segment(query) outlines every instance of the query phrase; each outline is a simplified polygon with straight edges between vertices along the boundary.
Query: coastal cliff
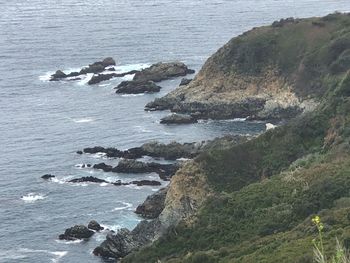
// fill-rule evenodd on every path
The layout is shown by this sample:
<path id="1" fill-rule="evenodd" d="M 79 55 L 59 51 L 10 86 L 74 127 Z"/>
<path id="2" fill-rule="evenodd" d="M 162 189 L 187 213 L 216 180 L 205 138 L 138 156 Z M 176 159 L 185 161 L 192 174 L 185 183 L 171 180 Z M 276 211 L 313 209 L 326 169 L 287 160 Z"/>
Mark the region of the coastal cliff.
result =
<path id="1" fill-rule="evenodd" d="M 310 219 L 318 213 L 325 223 L 325 253 L 332 256 L 336 236 L 346 248 L 350 248 L 350 191 L 350 113 L 350 16 L 346 14 L 332 14 L 322 18 L 281 20 L 268 27 L 257 28 L 233 39 L 208 60 L 193 81 L 148 105 L 148 108 L 163 109 L 213 118 L 250 117 L 254 119 L 290 119 L 288 123 L 266 132 L 258 137 L 228 145 L 219 144 L 208 148 L 181 168 L 172 178 L 165 200 L 164 208 L 159 217 L 150 222 L 153 226 L 152 238 L 131 250 L 121 262 L 166 262 L 170 263 L 217 262 L 313 262 L 313 249 L 312 240 L 318 234 Z"/>
<path id="2" fill-rule="evenodd" d="M 328 88 L 323 78 L 329 74 L 336 74 L 346 71 L 348 64 L 348 54 L 343 52 L 349 36 L 344 33 L 348 19 L 346 16 L 340 18 L 333 14 L 322 18 L 298 19 L 289 18 L 274 22 L 271 26 L 255 28 L 231 40 L 208 59 L 194 79 L 187 85 L 181 86 L 164 97 L 157 99 L 146 106 L 146 110 L 160 110 L 169 109 L 174 112 L 185 113 L 201 118 L 225 119 L 229 118 L 274 119 L 289 119 L 301 113 L 313 110 Z"/>

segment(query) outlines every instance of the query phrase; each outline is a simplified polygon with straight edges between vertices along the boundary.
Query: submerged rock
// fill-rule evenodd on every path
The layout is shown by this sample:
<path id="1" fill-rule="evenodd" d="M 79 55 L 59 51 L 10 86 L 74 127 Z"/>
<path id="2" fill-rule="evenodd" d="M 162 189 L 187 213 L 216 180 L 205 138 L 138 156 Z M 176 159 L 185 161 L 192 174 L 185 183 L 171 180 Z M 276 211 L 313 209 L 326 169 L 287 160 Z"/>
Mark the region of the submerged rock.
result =
<path id="1" fill-rule="evenodd" d="M 45 180 L 51 180 L 51 179 L 56 177 L 54 176 L 56 175 L 46 174 L 40 177 Z"/>
<path id="2" fill-rule="evenodd" d="M 110 183 L 102 179 L 97 178 L 92 176 L 87 176 L 89 177 L 83 177 L 70 180 L 67 182 L 74 183 L 90 182 L 95 183 Z"/>
<path id="3" fill-rule="evenodd" d="M 124 81 L 119 84 L 115 89 L 116 89 L 116 93 L 123 94 L 131 94 L 150 93 L 159 92 L 161 88 L 162 87 L 157 86 L 153 81 L 136 81 L 132 80 L 134 81 Z"/>
<path id="4" fill-rule="evenodd" d="M 139 71 L 135 70 L 134 70 L 127 72 L 123 73 L 119 73 L 103 74 L 99 74 L 95 75 L 89 80 L 88 84 L 90 85 L 97 84 L 103 81 L 109 80 L 116 77 L 123 77 L 127 75 L 131 75 L 136 73 Z M 111 70 L 109 69 L 108 69 L 109 71 Z"/>
<path id="5" fill-rule="evenodd" d="M 98 231 L 104 230 L 104 226 L 103 228 L 97 221 L 93 220 L 91 220 L 88 225 L 88 228 L 93 230 Z"/>
<path id="6" fill-rule="evenodd" d="M 172 114 L 170 115 L 165 117 L 160 120 L 160 123 L 163 124 L 189 124 L 196 123 L 199 121 L 193 117 L 193 116 L 181 114 Z"/>
<path id="7" fill-rule="evenodd" d="M 94 233 L 93 231 L 88 229 L 86 226 L 82 225 L 74 225 L 76 226 L 66 229 L 64 234 L 59 235 L 59 239 L 62 240 L 69 240 L 86 239 L 90 238 Z"/>
<path id="8" fill-rule="evenodd" d="M 152 180 L 141 180 L 139 181 L 133 181 L 129 184 L 134 184 L 138 186 L 159 186 L 162 184 L 158 181 Z"/>
<path id="9" fill-rule="evenodd" d="M 165 205 L 165 203 L 164 205 L 166 195 L 168 188 L 164 188 L 162 189 L 161 189 L 157 192 L 147 197 L 147 198 L 142 204 L 137 207 L 135 213 L 147 219 L 154 219 L 158 217 L 163 210 Z"/>

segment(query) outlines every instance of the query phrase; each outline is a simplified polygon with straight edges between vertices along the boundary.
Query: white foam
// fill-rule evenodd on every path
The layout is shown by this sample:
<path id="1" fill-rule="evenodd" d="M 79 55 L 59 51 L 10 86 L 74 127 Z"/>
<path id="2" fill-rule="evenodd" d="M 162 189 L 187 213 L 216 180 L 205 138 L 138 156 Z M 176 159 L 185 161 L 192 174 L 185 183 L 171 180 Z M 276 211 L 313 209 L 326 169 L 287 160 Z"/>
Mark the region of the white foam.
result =
<path id="1" fill-rule="evenodd" d="M 107 225 L 101 224 L 102 227 L 104 227 L 104 230 L 112 230 L 116 232 L 123 227 L 120 225 Z"/>
<path id="2" fill-rule="evenodd" d="M 141 93 L 139 94 L 125 94 L 119 95 L 122 97 L 134 97 L 143 96 L 147 93 Z"/>
<path id="3" fill-rule="evenodd" d="M 267 123 L 265 124 L 266 128 L 266 131 L 273 129 L 275 129 L 277 126 L 273 124 L 269 123 Z"/>
<path id="4" fill-rule="evenodd" d="M 73 119 L 72 118 L 73 122 L 78 123 L 85 123 L 94 122 L 95 120 L 95 119 L 88 117 L 84 118 Z"/>
<path id="5" fill-rule="evenodd" d="M 27 203 L 32 203 L 38 200 L 42 200 L 46 198 L 46 196 L 42 194 L 32 193 L 30 193 L 26 195 L 21 197 L 22 200 Z"/>
<path id="6" fill-rule="evenodd" d="M 103 187 L 110 185 L 108 184 L 110 183 L 106 183 L 104 182 L 99 185 Z"/>
<path id="7" fill-rule="evenodd" d="M 247 120 L 247 118 L 235 118 L 231 121 L 236 122 L 243 122 Z"/>
<path id="8" fill-rule="evenodd" d="M 55 73 L 53 72 L 46 72 L 46 73 L 40 76 L 39 75 L 39 80 L 42 81 L 46 82 L 50 80 L 51 79 L 51 75 Z"/>
<path id="9" fill-rule="evenodd" d="M 49 253 L 53 255 L 57 257 L 52 259 L 51 258 L 51 262 L 59 262 L 60 259 L 66 255 L 67 255 L 68 251 L 54 251 L 56 252 L 51 252 Z"/>
<path id="10" fill-rule="evenodd" d="M 63 244 L 78 244 L 84 241 L 83 239 L 79 239 L 75 240 L 69 240 L 71 241 L 63 240 L 54 240 L 58 243 Z"/>
<path id="11" fill-rule="evenodd" d="M 123 206 L 114 208 L 113 211 L 118 211 L 130 208 L 133 206 L 131 203 L 124 202 L 120 202 L 122 205 L 123 203 Z"/>

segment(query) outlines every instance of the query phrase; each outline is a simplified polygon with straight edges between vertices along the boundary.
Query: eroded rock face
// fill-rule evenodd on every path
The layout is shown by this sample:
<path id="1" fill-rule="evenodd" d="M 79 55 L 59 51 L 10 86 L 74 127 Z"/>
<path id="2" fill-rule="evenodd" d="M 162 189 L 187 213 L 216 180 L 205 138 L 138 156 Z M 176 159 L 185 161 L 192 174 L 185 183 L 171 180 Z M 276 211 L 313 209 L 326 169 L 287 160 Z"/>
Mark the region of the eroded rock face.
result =
<path id="1" fill-rule="evenodd" d="M 121 229 L 115 234 L 111 233 L 107 234 L 106 240 L 99 246 L 94 249 L 93 254 L 105 258 L 114 258 L 118 259 L 126 256 L 133 251 L 141 247 L 150 243 L 157 238 L 156 232 L 159 227 L 159 221 L 155 220 L 150 222 L 146 221 L 140 222 L 131 232 L 127 229 Z"/>
<path id="2" fill-rule="evenodd" d="M 161 88 L 161 87 L 156 85 L 153 81 L 124 81 L 118 85 L 115 89 L 116 89 L 116 93 L 123 94 L 131 94 L 150 93 L 159 92 Z"/>
<path id="3" fill-rule="evenodd" d="M 82 225 L 76 225 L 76 226 L 66 229 L 64 234 L 59 235 L 59 239 L 62 240 L 72 240 L 83 239 L 87 239 L 91 237 L 94 233 L 93 231 L 89 230 L 86 226 Z"/>
<path id="4" fill-rule="evenodd" d="M 163 124 L 190 124 L 199 122 L 197 120 L 197 119 L 189 115 L 179 114 L 172 114 L 170 115 L 165 117 L 160 120 L 160 123 Z"/>
<path id="5" fill-rule="evenodd" d="M 158 217 L 163 210 L 165 205 L 165 199 L 168 188 L 164 188 L 162 189 L 161 189 L 157 192 L 147 197 L 143 204 L 139 205 L 136 209 L 135 213 L 147 219 L 154 219 Z"/>
<path id="6" fill-rule="evenodd" d="M 143 82 L 148 81 L 152 81 L 157 82 L 175 77 L 184 76 L 188 74 L 193 74 L 195 70 L 188 69 L 188 68 L 185 64 L 181 62 L 177 62 L 163 63 L 158 63 L 154 64 L 150 67 L 145 69 L 137 73 L 136 73 L 133 80 L 135 81 L 139 81 Z"/>

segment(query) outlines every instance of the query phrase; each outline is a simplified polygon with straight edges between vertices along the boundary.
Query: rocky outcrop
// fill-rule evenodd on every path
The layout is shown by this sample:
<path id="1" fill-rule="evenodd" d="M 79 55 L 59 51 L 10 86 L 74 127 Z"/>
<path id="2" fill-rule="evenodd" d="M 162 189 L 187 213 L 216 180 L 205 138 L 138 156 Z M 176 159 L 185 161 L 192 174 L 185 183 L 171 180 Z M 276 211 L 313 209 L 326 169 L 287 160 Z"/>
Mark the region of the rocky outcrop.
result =
<path id="1" fill-rule="evenodd" d="M 84 75 L 90 73 L 98 74 L 106 70 L 107 67 L 111 66 L 116 64 L 113 58 L 109 57 L 108 57 L 101 61 L 95 62 L 87 67 L 83 68 L 78 72 L 71 72 L 67 74 L 60 70 L 58 70 L 52 75 L 51 76 L 50 81 L 68 80 L 67 79 L 67 78 L 76 77 L 80 75 Z"/>
<path id="2" fill-rule="evenodd" d="M 100 164 L 96 164 L 92 166 L 95 169 L 99 169 L 104 171 L 105 172 L 111 172 L 113 168 L 111 165 L 108 165 L 104 163 L 98 163 Z"/>
<path id="3" fill-rule="evenodd" d="M 89 239 L 94 233 L 94 231 L 88 229 L 86 226 L 82 225 L 76 225 L 76 226 L 66 229 L 64 234 L 59 235 L 59 239 L 62 240 L 66 240 L 73 241 L 79 239 Z"/>
<path id="4" fill-rule="evenodd" d="M 219 138 L 209 141 L 196 142 L 188 143 L 184 143 L 172 142 L 167 144 L 161 143 L 155 141 L 143 144 L 142 146 L 138 147 L 131 148 L 125 151 L 110 147 L 106 148 L 99 146 L 92 147 L 88 148 L 84 148 L 83 151 L 77 151 L 79 152 L 93 154 L 100 153 L 104 153 L 107 157 L 116 158 L 136 159 L 144 156 L 148 156 L 156 158 L 163 158 L 167 160 L 175 160 L 181 158 L 193 158 L 199 154 L 200 152 L 214 144 L 221 142 L 234 143 L 239 143 L 244 141 L 248 138 L 244 136 L 224 136 L 226 137 Z"/>
<path id="5" fill-rule="evenodd" d="M 114 89 L 116 89 L 116 93 L 121 94 L 131 94 L 150 93 L 159 92 L 161 88 L 161 87 L 156 85 L 153 81 L 123 81 Z"/>
<path id="6" fill-rule="evenodd" d="M 191 124 L 199 122 L 197 120 L 197 119 L 189 115 L 179 114 L 171 114 L 171 115 L 164 117 L 160 120 L 160 123 L 163 124 Z"/>
<path id="7" fill-rule="evenodd" d="M 315 19 L 304 20 L 289 18 L 274 22 L 272 26 L 253 29 L 231 40 L 207 60 L 202 68 L 191 82 L 146 105 L 145 110 L 170 110 L 175 113 L 194 114 L 200 118 L 224 119 L 239 118 L 248 118 L 252 120 L 288 120 L 305 112 L 313 111 L 319 103 L 327 88 L 322 79 L 326 74 L 332 74 L 332 70 L 344 72 L 347 66 L 339 67 L 334 65 L 345 65 L 346 63 L 343 57 L 349 47 L 337 43 L 347 43 L 346 36 L 336 41 L 332 39 L 330 31 L 326 24 L 332 22 Z M 289 37 L 293 38 L 297 44 L 293 45 L 284 40 Z M 325 56 L 322 50 L 328 50 Z M 320 23 L 324 26 L 314 27 Z M 324 60 L 320 65 L 320 58 Z M 304 46 L 303 50 L 297 47 Z M 298 28 L 303 28 L 302 32 Z M 314 38 L 309 38 L 310 34 Z M 334 60 L 332 64 L 329 60 Z"/>
<path id="8" fill-rule="evenodd" d="M 137 207 L 135 213 L 147 219 L 154 219 L 158 217 L 163 210 L 165 206 L 165 199 L 168 188 L 164 188 L 162 189 L 161 189 L 157 192 L 147 197 L 147 198 L 142 204 Z"/>
<path id="9" fill-rule="evenodd" d="M 186 75 L 195 73 L 194 70 L 188 69 L 188 68 L 184 63 L 180 62 L 176 62 L 164 63 L 160 62 L 160 63 L 153 64 L 151 67 L 144 69 L 140 72 L 136 73 L 133 80 L 142 82 L 149 81 L 159 82 L 163 80 L 166 80 L 172 78 Z"/>
<path id="10" fill-rule="evenodd" d="M 94 230 L 96 231 L 100 231 L 104 230 L 104 226 L 103 228 L 97 221 L 93 220 L 91 220 L 88 225 L 88 229 Z"/>
<path id="11" fill-rule="evenodd" d="M 93 252 L 94 255 L 103 257 L 104 258 L 114 258 L 118 259 L 127 256 L 131 252 L 143 246 L 152 242 L 158 237 L 156 233 L 159 228 L 160 223 L 156 220 L 150 222 L 146 221 L 141 222 L 131 231 L 125 228 L 121 229 L 115 234 L 111 233 L 107 234 L 106 240 L 99 246 L 94 249 Z"/>
<path id="12" fill-rule="evenodd" d="M 98 183 L 110 183 L 102 179 L 97 178 L 92 176 L 87 176 L 89 177 L 83 177 L 70 180 L 67 182 L 74 183 L 81 183 L 85 182 Z"/>

